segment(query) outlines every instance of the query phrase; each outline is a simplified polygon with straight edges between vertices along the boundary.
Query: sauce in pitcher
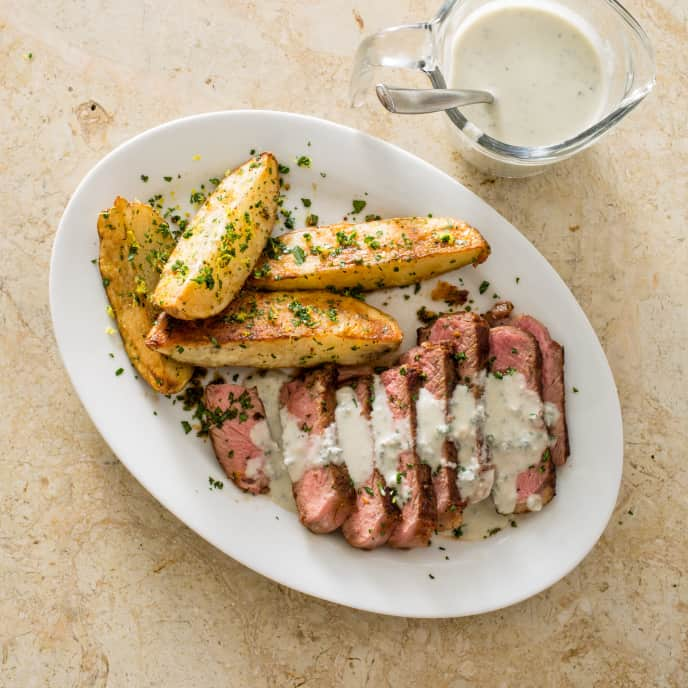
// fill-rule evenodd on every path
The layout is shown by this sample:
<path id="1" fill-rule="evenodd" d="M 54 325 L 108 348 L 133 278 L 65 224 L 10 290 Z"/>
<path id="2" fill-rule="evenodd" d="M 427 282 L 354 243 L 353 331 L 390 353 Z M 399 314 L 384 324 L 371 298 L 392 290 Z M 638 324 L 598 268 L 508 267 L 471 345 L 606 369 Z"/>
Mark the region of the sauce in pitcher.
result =
<path id="1" fill-rule="evenodd" d="M 468 106 L 462 109 L 467 119 L 487 134 L 508 144 L 526 146 L 544 146 L 560 143 L 580 133 L 599 119 L 607 94 L 600 55 L 593 42 L 573 16 L 561 13 L 546 3 L 529 3 L 509 2 L 487 6 L 469 17 L 459 28 L 452 47 L 452 63 L 449 78 L 451 87 L 490 90 L 495 96 L 495 103 Z"/>

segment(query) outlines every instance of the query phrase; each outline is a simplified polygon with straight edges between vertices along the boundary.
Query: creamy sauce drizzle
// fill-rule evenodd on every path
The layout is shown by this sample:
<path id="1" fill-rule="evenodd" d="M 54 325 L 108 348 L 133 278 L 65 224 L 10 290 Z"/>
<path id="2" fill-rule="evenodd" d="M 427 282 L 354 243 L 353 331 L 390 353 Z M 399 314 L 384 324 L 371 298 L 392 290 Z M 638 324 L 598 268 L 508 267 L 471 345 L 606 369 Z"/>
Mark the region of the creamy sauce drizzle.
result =
<path id="1" fill-rule="evenodd" d="M 346 386 L 337 390 L 336 396 L 337 402 L 335 414 L 338 441 L 342 451 L 342 458 L 347 467 L 351 479 L 356 488 L 366 482 L 372 473 L 374 466 L 374 456 L 375 450 L 371 426 L 369 421 L 363 415 L 359 407 L 355 391 L 352 387 Z"/>
<path id="2" fill-rule="evenodd" d="M 542 455 L 550 442 L 543 415 L 543 405 L 537 393 L 527 388 L 525 378 L 522 374 L 518 372 L 498 378 L 493 375 L 487 377 L 484 396 L 486 409 L 485 436 L 490 448 L 492 460 L 495 467 L 495 479 L 492 494 L 497 511 L 505 514 L 513 512 L 517 501 L 517 478 L 518 474 L 539 463 Z"/>
<path id="3" fill-rule="evenodd" d="M 409 489 L 403 477 L 398 472 L 398 459 L 401 452 L 411 449 L 412 445 L 409 424 L 403 421 L 399 422 L 393 417 L 386 391 L 379 376 L 374 375 L 374 397 L 372 407 L 372 420 L 375 454 L 378 469 L 382 475 L 387 486 L 397 490 L 397 503 L 402 506 L 409 497 Z M 401 481 L 397 482 L 398 473 Z"/>
<path id="4" fill-rule="evenodd" d="M 478 431 L 485 418 L 485 408 L 482 400 L 477 401 L 471 389 L 467 386 L 461 384 L 456 387 L 450 400 L 449 411 L 451 417 L 450 428 L 450 436 L 457 448 L 458 469 L 457 474 L 457 483 L 462 497 L 473 503 L 480 501 L 488 496 L 492 486 L 494 474 L 492 470 L 484 471 L 484 457 L 476 454 Z M 481 379 L 477 381 L 481 384 L 485 376 L 481 374 Z"/>
<path id="5" fill-rule="evenodd" d="M 523 375 L 516 373 L 499 378 L 483 373 L 474 382 L 485 389 L 482 398 L 477 400 L 468 385 L 457 385 L 449 402 L 448 415 L 443 403 L 421 387 L 416 404 L 417 424 L 416 448 L 420 459 L 435 470 L 444 463 L 441 448 L 446 436 L 457 445 L 457 480 L 462 496 L 470 502 L 464 513 L 463 540 L 480 540 L 490 529 L 509 526 L 510 520 L 495 511 L 494 507 L 504 514 L 512 512 L 517 500 L 516 483 L 518 474 L 538 463 L 544 450 L 554 442 L 546 430 L 557 421 L 560 412 L 552 403 L 543 404 L 538 395 L 527 388 Z M 270 371 L 264 375 L 252 374 L 243 384 L 256 386 L 265 409 L 266 419 L 256 424 L 251 431 L 251 441 L 262 450 L 268 462 L 264 467 L 259 459 L 248 461 L 247 476 L 254 476 L 262 468 L 270 478 L 270 497 L 280 506 L 291 511 L 296 510 L 291 486 L 309 467 L 345 463 L 356 487 L 367 481 L 374 467 L 378 468 L 388 487 L 397 490 L 397 502 L 401 507 L 409 496 L 408 487 L 399 475 L 398 456 L 412 447 L 409 422 L 394 420 L 386 391 L 378 375 L 374 376 L 372 414 L 370 421 L 361 415 L 354 389 L 349 386 L 338 389 L 334 423 L 321 435 L 305 432 L 294 417 L 279 404 L 279 392 L 288 375 L 281 371 Z M 490 448 L 493 470 L 484 470 L 485 456 L 476 456 L 476 438 L 481 428 Z M 528 497 L 527 506 L 532 512 L 542 509 L 542 498 L 536 494 Z M 476 503 L 490 494 L 493 498 L 478 507 Z"/>
<path id="6" fill-rule="evenodd" d="M 284 461 L 292 483 L 297 482 L 308 469 L 342 461 L 342 449 L 337 445 L 336 428 L 334 423 L 327 427 L 321 435 L 303 429 L 303 423 L 285 408 L 281 408 L 280 415 L 282 430 L 282 444 Z"/>
<path id="7" fill-rule="evenodd" d="M 273 370 L 264 374 L 254 373 L 243 382 L 248 386 L 255 386 L 265 409 L 266 419 L 270 435 L 276 447 L 268 457 L 268 462 L 265 470 L 270 479 L 270 497 L 278 506 L 295 513 L 296 507 L 293 495 L 291 479 L 284 463 L 281 446 L 282 440 L 282 432 L 280 414 L 279 394 L 282 386 L 290 377 L 284 372 L 279 370 Z"/>
<path id="8" fill-rule="evenodd" d="M 416 447 L 418 455 L 421 461 L 429 465 L 434 473 L 441 465 L 448 465 L 442 454 L 442 447 L 449 430 L 447 418 L 446 402 L 433 396 L 426 388 L 421 387 L 416 404 L 417 425 L 416 430 Z"/>
<path id="9" fill-rule="evenodd" d="M 267 421 L 264 419 L 255 423 L 251 430 L 250 435 L 251 442 L 262 451 L 264 456 L 259 456 L 248 460 L 245 471 L 247 477 L 254 479 L 263 469 L 272 482 L 272 474 L 271 465 L 273 460 L 281 462 L 281 452 L 279 447 L 273 440 Z"/>
<path id="10" fill-rule="evenodd" d="M 491 500 L 486 500 L 479 503 L 471 504 L 464 510 L 463 515 L 464 520 L 461 530 L 462 534 L 460 540 L 462 541 L 480 541 L 491 536 L 497 528 L 502 529 L 510 528 L 511 521 L 517 522 L 514 516 L 507 516 L 497 513 Z"/>
<path id="11" fill-rule="evenodd" d="M 532 0 L 528 4 L 518 1 L 495 3 L 473 13 L 460 27 L 453 46 L 449 81 L 452 87 L 486 89 L 495 95 L 495 103 L 472 105 L 462 109 L 469 120 L 487 134 L 512 145 L 542 146 L 560 143 L 580 133 L 598 120 L 602 112 L 607 90 L 600 55 L 589 35 L 593 30 L 581 25 L 580 18 L 563 8 Z"/>

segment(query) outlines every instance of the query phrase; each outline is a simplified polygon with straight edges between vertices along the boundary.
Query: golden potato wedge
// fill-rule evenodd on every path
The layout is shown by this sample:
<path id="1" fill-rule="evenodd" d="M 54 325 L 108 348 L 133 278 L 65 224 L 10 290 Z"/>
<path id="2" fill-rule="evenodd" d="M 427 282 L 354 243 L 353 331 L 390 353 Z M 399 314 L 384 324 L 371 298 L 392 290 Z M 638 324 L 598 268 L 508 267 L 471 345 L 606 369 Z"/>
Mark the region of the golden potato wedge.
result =
<path id="1" fill-rule="evenodd" d="M 311 367 L 326 362 L 357 364 L 368 362 L 398 348 L 402 340 L 402 332 L 393 318 L 359 300 L 325 292 L 246 292 L 241 293 L 222 314 L 202 321 L 177 321 L 166 314 L 161 314 L 148 335 L 146 343 L 151 349 L 172 356 L 181 361 L 209 367 L 229 365 L 254 366 L 262 368 Z"/>
<path id="2" fill-rule="evenodd" d="M 470 263 L 476 265 L 486 260 L 490 252 L 489 245 L 477 230 L 463 222 L 450 218 L 411 218 L 398 218 L 355 224 L 344 223 L 290 232 L 271 240 L 257 264 L 249 283 L 252 288 L 264 290 L 343 288 L 358 288 L 365 290 L 409 285 L 464 266 Z"/>
<path id="3" fill-rule="evenodd" d="M 167 224 L 150 205 L 135 202 L 130 204 L 124 198 L 116 197 L 113 208 L 100 214 L 96 223 L 100 240 L 99 266 L 104 285 L 129 359 L 143 378 L 157 391 L 166 394 L 181 391 L 191 377 L 194 367 L 174 360 L 149 349 L 144 342 L 146 335 L 159 312 L 149 298 L 158 281 L 160 272 L 176 243 Z"/>
<path id="4" fill-rule="evenodd" d="M 204 203 L 184 232 L 164 268 L 153 298 L 154 302 L 175 318 L 189 320 L 209 317 L 222 311 L 237 294 L 252 270 L 270 235 L 277 216 L 277 199 L 279 192 L 278 164 L 272 154 L 264 153 L 251 159 L 228 174 Z"/>

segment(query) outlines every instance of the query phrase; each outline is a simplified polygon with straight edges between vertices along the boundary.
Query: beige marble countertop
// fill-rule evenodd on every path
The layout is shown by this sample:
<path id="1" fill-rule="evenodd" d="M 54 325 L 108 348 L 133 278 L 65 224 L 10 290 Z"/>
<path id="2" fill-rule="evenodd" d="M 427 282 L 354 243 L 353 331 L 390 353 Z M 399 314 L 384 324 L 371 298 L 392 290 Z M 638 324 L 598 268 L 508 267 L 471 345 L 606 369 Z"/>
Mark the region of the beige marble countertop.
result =
<path id="1" fill-rule="evenodd" d="M 392 118 L 378 107 L 350 110 L 346 98 L 351 55 L 364 30 L 431 17 L 440 0 L 327 0 L 205 0 L 182 3 L 47 0 L 41 3 L 6 0 L 0 4 L 0 386 L 0 686 L 118 687 L 129 686 L 431 686 L 453 688 L 476 686 L 688 686 L 688 483 L 687 302 L 688 292 L 688 0 L 627 0 L 657 48 L 658 84 L 653 96 L 597 147 L 539 177 L 521 181 L 487 180 L 444 146 L 442 117 Z M 61 365 L 51 332 L 47 283 L 51 245 L 61 213 L 77 183 L 100 157 L 130 136 L 166 120 L 203 111 L 242 107 L 280 109 L 308 113 L 351 125 L 398 144 L 442 168 L 487 200 L 526 234 L 569 284 L 602 340 L 617 381 L 624 412 L 626 442 L 624 480 L 615 513 L 601 541 L 577 569 L 551 589 L 517 606 L 480 617 L 439 621 L 405 620 L 358 612 L 306 597 L 266 580 L 207 545 L 149 496 L 110 452 L 82 408 Z"/>

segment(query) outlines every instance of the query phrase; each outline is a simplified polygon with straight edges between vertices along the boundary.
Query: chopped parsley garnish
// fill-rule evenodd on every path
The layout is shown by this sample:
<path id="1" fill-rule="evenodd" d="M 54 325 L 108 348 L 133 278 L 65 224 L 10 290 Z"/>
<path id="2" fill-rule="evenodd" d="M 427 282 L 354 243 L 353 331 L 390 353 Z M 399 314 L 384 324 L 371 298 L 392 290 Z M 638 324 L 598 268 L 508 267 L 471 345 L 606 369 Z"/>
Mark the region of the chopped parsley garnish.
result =
<path id="1" fill-rule="evenodd" d="M 337 310 L 335 307 L 329 307 L 327 311 L 328 318 L 329 318 L 331 322 L 337 322 L 338 319 Z"/>
<path id="2" fill-rule="evenodd" d="M 186 277 L 189 270 L 187 265 L 182 261 L 178 259 L 172 264 L 171 269 L 174 274 L 178 274 L 182 277 Z"/>
<path id="3" fill-rule="evenodd" d="M 354 215 L 359 213 L 366 207 L 367 203 L 365 200 L 355 199 L 352 202 L 353 211 Z"/>
<path id="4" fill-rule="evenodd" d="M 220 184 L 220 179 L 218 178 L 210 178 L 209 181 L 212 184 L 216 186 Z"/>
<path id="5" fill-rule="evenodd" d="M 311 207 L 312 203 L 311 199 L 307 198 L 301 198 L 301 201 L 304 207 L 308 208 Z"/>
<path id="6" fill-rule="evenodd" d="M 356 240 L 357 234 L 355 230 L 348 234 L 344 231 L 340 230 L 335 234 L 337 241 L 338 245 L 343 248 L 354 247 L 358 247 L 358 244 Z"/>
<path id="7" fill-rule="evenodd" d="M 310 168 L 312 163 L 311 164 L 311 159 L 307 156 L 301 155 L 297 160 L 297 165 L 300 167 L 306 167 Z"/>
<path id="8" fill-rule="evenodd" d="M 212 290 L 215 285 L 215 281 L 212 272 L 212 268 L 206 265 L 201 268 L 196 276 L 192 278 L 192 281 L 200 285 L 205 285 L 206 289 Z"/>
<path id="9" fill-rule="evenodd" d="M 365 216 L 365 221 L 368 222 L 376 221 L 381 220 L 381 216 L 376 214 L 369 214 Z"/>
<path id="10" fill-rule="evenodd" d="M 190 196 L 190 204 L 201 204 L 205 202 L 206 198 L 204 193 L 200 191 L 193 191 Z"/>
<path id="11" fill-rule="evenodd" d="M 369 496 L 374 496 L 374 492 L 373 489 L 368 486 L 364 486 L 364 489 Z"/>
<path id="12" fill-rule="evenodd" d="M 278 170 L 280 174 L 287 174 L 290 172 L 290 168 L 287 166 L 280 164 L 278 166 Z"/>
<path id="13" fill-rule="evenodd" d="M 579 389 L 575 387 L 572 388 L 573 393 L 579 393 Z"/>
<path id="14" fill-rule="evenodd" d="M 115 375 L 118 376 L 122 375 L 124 371 L 124 369 L 123 368 L 119 368 L 115 371 Z"/>
<path id="15" fill-rule="evenodd" d="M 172 176 L 164 176 L 163 179 L 167 182 L 171 182 L 173 178 Z"/>
<path id="16" fill-rule="evenodd" d="M 185 421 L 181 421 L 181 424 L 184 430 L 185 434 L 189 434 L 191 432 L 192 428 L 191 424 L 187 421 L 183 420 Z"/>
<path id="17" fill-rule="evenodd" d="M 256 268 L 254 271 L 254 278 L 259 279 L 265 277 L 267 277 L 271 270 L 271 267 L 269 263 L 265 263 L 262 267 Z"/>
<path id="18" fill-rule="evenodd" d="M 222 481 L 214 479 L 212 476 L 209 476 L 209 489 L 212 490 L 216 489 L 221 490 L 223 489 L 224 485 Z"/>
<path id="19" fill-rule="evenodd" d="M 332 293 L 350 297 L 363 301 L 365 300 L 364 291 L 363 286 L 359 284 L 353 287 L 349 287 L 338 289 L 331 285 L 326 286 L 327 291 Z"/>
<path id="20" fill-rule="evenodd" d="M 371 236 L 365 236 L 364 239 L 364 243 L 370 247 L 371 249 L 376 250 L 380 248 L 380 242 L 375 237 Z"/>
<path id="21" fill-rule="evenodd" d="M 144 183 L 148 182 L 150 176 L 142 174 L 141 173 L 140 178 Z"/>
<path id="22" fill-rule="evenodd" d="M 313 226 L 317 226 L 319 220 L 319 216 L 315 214 L 309 213 L 306 217 L 305 222 L 306 226 L 312 227 Z"/>
<path id="23" fill-rule="evenodd" d="M 296 325 L 302 324 L 308 327 L 315 327 L 317 324 L 312 316 L 310 307 L 305 306 L 295 299 L 287 306 L 294 316 L 294 321 Z"/>
<path id="24" fill-rule="evenodd" d="M 459 538 L 462 537 L 463 533 L 463 528 L 464 527 L 460 526 L 454 529 L 453 528 L 452 533 L 455 538 Z"/>
<path id="25" fill-rule="evenodd" d="M 104 287 L 105 287 L 109 286 L 110 282 L 110 279 L 106 277 L 107 278 L 103 278 L 102 282 Z"/>
<path id="26" fill-rule="evenodd" d="M 479 287 L 479 292 L 480 294 L 484 294 L 487 290 L 489 288 L 490 284 L 489 282 L 484 280 L 485 281 L 482 281 Z"/>
<path id="27" fill-rule="evenodd" d="M 306 254 L 301 247 L 297 245 L 290 250 L 294 258 L 295 263 L 298 265 L 304 264 L 306 258 Z"/>

